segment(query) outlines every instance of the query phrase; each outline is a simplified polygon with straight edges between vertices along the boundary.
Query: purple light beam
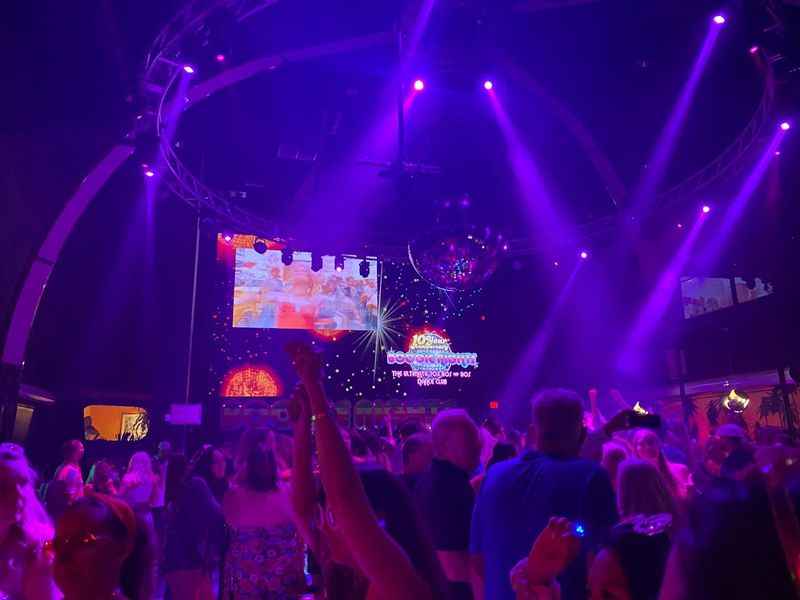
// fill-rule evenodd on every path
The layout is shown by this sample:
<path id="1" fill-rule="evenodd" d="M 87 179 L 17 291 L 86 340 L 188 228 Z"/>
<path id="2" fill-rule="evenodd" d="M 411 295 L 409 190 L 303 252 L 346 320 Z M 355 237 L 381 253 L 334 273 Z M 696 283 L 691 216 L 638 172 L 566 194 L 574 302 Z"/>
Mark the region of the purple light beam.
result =
<path id="1" fill-rule="evenodd" d="M 679 133 L 685 123 L 689 108 L 692 101 L 721 29 L 716 25 L 711 25 L 699 53 L 692 67 L 689 77 L 683 87 L 666 124 L 662 130 L 648 164 L 647 169 L 634 196 L 633 211 L 639 214 L 645 213 L 665 175 L 667 165 L 674 151 Z"/>
<path id="2" fill-rule="evenodd" d="M 550 244 L 557 243 L 561 244 L 574 237 L 571 229 L 560 216 L 542 175 L 532 155 L 523 142 L 517 130 L 512 124 L 500 98 L 496 93 L 490 93 L 489 98 L 502 134 L 506 142 L 508 155 L 524 204 L 525 213 L 531 235 L 539 235 Z"/>
<path id="3" fill-rule="evenodd" d="M 720 226 L 708 244 L 701 260 L 700 267 L 701 272 L 708 272 L 713 267 L 725 248 L 736 226 L 745 213 L 749 200 L 764 178 L 771 161 L 775 159 L 775 154 L 787 132 L 782 129 L 778 129 L 768 144 L 757 162 L 743 183 L 737 194 L 725 212 Z"/>
<path id="4" fill-rule="evenodd" d="M 585 261 L 577 261 L 573 269 L 547 314 L 508 378 L 500 396 L 502 407 L 511 407 L 528 391 L 528 387 L 535 378 L 541 365 L 542 359 L 553 334 L 558 319 L 574 286 L 579 271 L 583 265 Z"/>
<path id="5" fill-rule="evenodd" d="M 680 278 L 700 235 L 703 225 L 709 219 L 705 214 L 701 214 L 697 219 L 676 253 L 662 273 L 639 313 L 617 361 L 617 367 L 622 373 L 632 374 L 636 372 L 641 365 L 641 359 L 647 343 L 665 314 L 672 300 Z"/>

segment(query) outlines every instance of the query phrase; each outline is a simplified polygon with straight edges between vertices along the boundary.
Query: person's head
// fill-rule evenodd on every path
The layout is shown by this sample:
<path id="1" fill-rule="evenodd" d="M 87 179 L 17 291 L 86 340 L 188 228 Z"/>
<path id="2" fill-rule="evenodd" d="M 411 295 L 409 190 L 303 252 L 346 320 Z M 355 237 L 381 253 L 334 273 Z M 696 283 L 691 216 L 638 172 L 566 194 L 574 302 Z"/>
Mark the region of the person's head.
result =
<path id="1" fill-rule="evenodd" d="M 157 456 L 159 460 L 165 460 L 169 458 L 172 452 L 172 448 L 169 441 L 163 441 L 158 444 L 157 451 Z"/>
<path id="2" fill-rule="evenodd" d="M 152 461 L 150 456 L 147 452 L 139 451 L 132 455 L 129 461 L 127 472 L 129 474 L 134 474 L 143 478 L 153 477 Z"/>
<path id="3" fill-rule="evenodd" d="M 615 441 L 604 443 L 602 450 L 602 456 L 601 463 L 608 473 L 615 490 L 617 489 L 618 470 L 621 463 L 628 458 L 628 452 L 625 446 Z"/>
<path id="4" fill-rule="evenodd" d="M 423 433 L 417 433 L 406 439 L 402 446 L 403 472 L 408 475 L 412 475 L 421 473 L 427 470 L 430 466 L 433 455 L 431 436 Z"/>
<path id="5" fill-rule="evenodd" d="M 112 463 L 104 459 L 102 459 L 94 463 L 87 478 L 86 483 L 93 486 L 94 491 L 106 494 L 111 494 L 114 490 L 114 486 L 117 475 L 116 469 Z"/>
<path id="6" fill-rule="evenodd" d="M 62 458 L 64 463 L 77 464 L 82 460 L 84 453 L 84 446 L 78 439 L 72 439 L 65 442 L 62 446 Z"/>
<path id="7" fill-rule="evenodd" d="M 762 482 L 721 481 L 716 482 L 689 504 L 685 525 L 677 535 L 664 580 L 661 598 L 665 600 L 686 600 L 698 598 L 705 600 L 749 600 L 755 598 L 768 598 L 772 600 L 793 600 L 797 597 L 773 516 L 768 493 Z"/>
<path id="8" fill-rule="evenodd" d="M 633 437 L 633 445 L 636 456 L 642 459 L 654 463 L 658 462 L 661 457 L 661 441 L 658 436 L 654 431 L 647 429 L 641 429 L 636 431 Z"/>
<path id="9" fill-rule="evenodd" d="M 95 494 L 79 500 L 68 507 L 58 520 L 53 545 L 55 551 L 54 572 L 56 582 L 67 600 L 71 598 L 106 598 L 119 588 L 130 600 L 148 600 L 152 594 L 155 559 L 151 532 L 143 521 L 137 519 L 132 509 L 121 500 L 100 494 Z"/>
<path id="10" fill-rule="evenodd" d="M 431 587 L 436 592 L 442 589 L 444 579 L 441 569 L 412 497 L 404 484 L 397 478 L 386 470 L 373 467 L 363 467 L 358 470 L 360 479 L 372 508 L 382 527 L 405 552 L 415 569 Z M 334 562 L 358 570 L 347 543 L 337 527 L 334 516 L 325 504 L 323 496 L 321 510 L 321 527 L 331 552 L 331 557 Z"/>
<path id="11" fill-rule="evenodd" d="M 504 442 L 497 442 L 493 448 L 491 457 L 487 462 L 487 470 L 493 465 L 515 457 L 517 453 L 516 447 L 512 443 Z"/>
<path id="12" fill-rule="evenodd" d="M 672 494 L 658 469 L 650 462 L 638 459 L 626 459 L 620 464 L 617 477 L 617 500 L 619 512 L 621 517 L 636 515 L 650 516 L 663 513 L 674 514 L 676 510 Z"/>
<path id="13" fill-rule="evenodd" d="M 743 428 L 734 424 L 725 424 L 720 426 L 716 429 L 715 436 L 718 441 L 721 454 L 726 457 L 733 452 L 742 448 L 749 447 L 747 434 Z"/>
<path id="14" fill-rule="evenodd" d="M 192 460 L 191 471 L 191 476 L 198 476 L 204 479 L 210 486 L 212 482 L 221 480 L 225 478 L 227 465 L 224 454 L 217 448 L 211 445 L 206 445 L 199 449 Z M 264 448 L 266 447 L 256 444 L 251 447 L 251 451 L 258 448 Z M 247 454 L 240 464 L 240 468 L 246 461 Z"/>
<path id="15" fill-rule="evenodd" d="M 34 487 L 36 479 L 35 473 L 29 465 L 22 448 L 16 444 L 4 443 L 0 445 L 0 532 L 5 532 L 14 526 L 25 540 L 41 543 L 52 538 L 53 528 L 47 515 L 36 495 Z"/>
<path id="16" fill-rule="evenodd" d="M 241 468 L 252 450 L 256 447 L 260 447 L 265 450 L 268 449 L 274 449 L 274 437 L 271 431 L 265 428 L 251 428 L 244 431 L 240 439 L 236 455 L 235 464 L 237 471 Z"/>
<path id="17" fill-rule="evenodd" d="M 277 490 L 278 477 L 277 466 L 274 452 L 270 449 L 265 449 L 260 446 L 256 446 L 250 452 L 245 461 L 239 480 L 241 484 L 252 491 L 261 492 L 267 492 Z"/>
<path id="18" fill-rule="evenodd" d="M 438 413 L 433 421 L 431 434 L 434 455 L 437 459 L 446 460 L 467 472 L 472 472 L 478 467 L 480 460 L 481 442 L 478 428 L 467 412 L 462 409 L 448 409 Z"/>
<path id="19" fill-rule="evenodd" d="M 586 435 L 586 431 L 583 422 L 583 407 L 581 398 L 572 390 L 562 389 L 547 389 L 538 393 L 532 400 L 532 421 L 529 433 L 532 445 L 539 451 L 550 455 L 562 457 L 573 457 L 578 455 Z"/>

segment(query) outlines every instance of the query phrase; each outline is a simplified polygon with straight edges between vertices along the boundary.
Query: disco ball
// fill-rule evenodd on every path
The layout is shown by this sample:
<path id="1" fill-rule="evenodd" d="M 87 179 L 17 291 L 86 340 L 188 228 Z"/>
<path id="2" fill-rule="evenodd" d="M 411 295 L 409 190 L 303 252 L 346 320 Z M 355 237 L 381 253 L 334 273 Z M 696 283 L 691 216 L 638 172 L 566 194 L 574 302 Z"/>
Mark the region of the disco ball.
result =
<path id="1" fill-rule="evenodd" d="M 467 291 L 481 287 L 495 272 L 502 254 L 507 247 L 501 235 L 487 227 L 481 228 L 474 226 L 456 226 L 433 230 L 411 242 L 408 247 L 409 259 L 416 272 L 423 280 L 440 289 L 448 291 Z"/>

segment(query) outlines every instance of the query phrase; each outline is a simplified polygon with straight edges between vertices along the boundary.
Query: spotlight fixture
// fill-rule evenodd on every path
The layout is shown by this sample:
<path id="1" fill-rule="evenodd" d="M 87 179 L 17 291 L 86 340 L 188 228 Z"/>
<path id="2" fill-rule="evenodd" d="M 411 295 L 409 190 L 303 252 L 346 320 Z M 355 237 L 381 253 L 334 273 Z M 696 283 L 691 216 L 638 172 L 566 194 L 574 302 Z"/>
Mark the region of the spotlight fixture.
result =
<path id="1" fill-rule="evenodd" d="M 756 45 L 754 45 L 749 48 L 749 53 L 752 55 L 756 54 L 759 50 L 759 47 Z"/>
<path id="2" fill-rule="evenodd" d="M 370 263 L 365 257 L 359 264 L 359 272 L 362 278 L 367 278 L 370 274 Z"/>
<path id="3" fill-rule="evenodd" d="M 554 261 L 553 264 L 554 267 L 558 268 L 560 265 L 560 263 L 558 261 Z"/>
<path id="4" fill-rule="evenodd" d="M 791 124 L 787 121 L 782 121 L 779 126 L 781 130 L 786 131 L 787 131 L 791 128 Z"/>
<path id="5" fill-rule="evenodd" d="M 321 270 L 323 265 L 322 256 L 316 253 L 312 253 L 311 260 L 311 269 L 313 272 L 317 272 Z"/>
<path id="6" fill-rule="evenodd" d="M 195 73 L 195 68 L 191 65 L 187 64 L 183 66 L 183 68 L 184 72 L 191 75 Z"/>
<path id="7" fill-rule="evenodd" d="M 221 53 L 217 53 L 215 57 L 216 62 L 221 63 L 225 62 L 226 58 L 227 57 L 223 54 Z"/>
<path id="8" fill-rule="evenodd" d="M 780 156 L 781 154 L 780 150 L 776 150 L 774 153 L 775 156 Z"/>
<path id="9" fill-rule="evenodd" d="M 425 86 L 424 80 L 420 79 L 416 79 L 413 83 L 413 87 L 415 91 L 420 91 L 424 90 Z"/>
<path id="10" fill-rule="evenodd" d="M 582 250 L 579 255 L 581 259 L 588 259 L 589 255 L 587 251 L 586 250 Z"/>
<path id="11" fill-rule="evenodd" d="M 144 164 L 144 168 L 143 172 L 146 177 L 151 178 L 155 176 L 155 173 L 153 169 L 145 165 Z"/>
<path id="12" fill-rule="evenodd" d="M 265 254 L 267 250 L 267 245 L 266 241 L 260 238 L 256 238 L 253 244 L 253 248 L 257 253 L 261 254 Z"/>
<path id="13" fill-rule="evenodd" d="M 290 266 L 293 261 L 293 253 L 292 249 L 288 248 L 284 248 L 281 252 L 281 259 L 282 263 L 286 266 Z"/>
<path id="14" fill-rule="evenodd" d="M 683 224 L 681 222 L 677 223 L 677 229 L 681 229 L 683 228 Z"/>
<path id="15" fill-rule="evenodd" d="M 701 210 L 703 214 L 707 214 L 711 212 L 711 207 L 707 204 L 702 206 Z"/>
<path id="16" fill-rule="evenodd" d="M 489 80 L 485 80 L 483 84 L 483 88 L 487 91 L 491 91 L 492 90 L 494 86 L 493 81 Z"/>
<path id="17" fill-rule="evenodd" d="M 344 269 L 344 257 L 341 255 L 337 255 L 334 259 L 335 270 L 338 272 L 342 272 Z"/>
<path id="18" fill-rule="evenodd" d="M 725 24 L 726 20 L 725 16 L 719 14 L 714 16 L 712 20 L 715 24 L 720 25 Z"/>

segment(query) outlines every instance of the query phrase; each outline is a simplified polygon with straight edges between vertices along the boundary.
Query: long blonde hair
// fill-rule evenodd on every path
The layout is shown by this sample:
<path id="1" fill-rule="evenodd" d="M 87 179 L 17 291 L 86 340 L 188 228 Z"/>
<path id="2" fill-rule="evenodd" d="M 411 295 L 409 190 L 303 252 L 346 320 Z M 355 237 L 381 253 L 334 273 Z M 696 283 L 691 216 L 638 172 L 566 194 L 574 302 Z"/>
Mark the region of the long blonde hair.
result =
<path id="1" fill-rule="evenodd" d="M 621 463 L 618 470 L 617 493 L 618 507 L 621 518 L 639 514 L 649 516 L 664 513 L 675 514 L 676 508 L 672 493 L 658 469 L 651 463 L 645 460 L 633 458 L 628 458 Z"/>
<path id="2" fill-rule="evenodd" d="M 43 506 L 36 495 L 34 485 L 38 477 L 29 464 L 22 448 L 16 444 L 3 442 L 0 446 L 0 466 L 13 472 L 21 483 L 19 490 L 20 499 L 16 523 L 18 530 L 26 542 L 39 544 L 53 539 L 54 532 L 53 525 Z"/>

